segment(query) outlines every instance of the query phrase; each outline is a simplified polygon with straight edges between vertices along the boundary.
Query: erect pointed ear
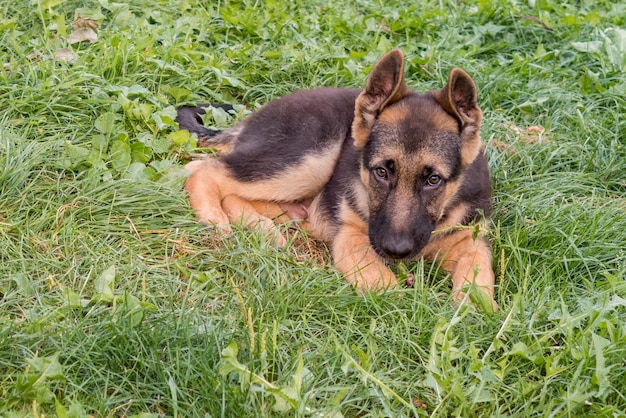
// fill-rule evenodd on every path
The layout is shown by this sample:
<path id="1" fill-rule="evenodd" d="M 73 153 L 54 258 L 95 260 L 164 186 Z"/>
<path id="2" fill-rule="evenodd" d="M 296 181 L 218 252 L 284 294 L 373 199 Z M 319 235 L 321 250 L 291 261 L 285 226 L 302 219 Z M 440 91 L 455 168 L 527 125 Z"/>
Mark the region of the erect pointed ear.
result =
<path id="1" fill-rule="evenodd" d="M 482 119 L 482 112 L 478 105 L 477 98 L 477 89 L 473 80 L 466 72 L 459 68 L 454 68 L 451 72 L 446 86 L 442 89 L 434 93 L 434 97 L 444 110 L 459 120 L 461 128 L 462 150 L 462 159 L 464 164 L 469 164 L 474 160 L 480 151 L 481 143 L 479 132 Z"/>
<path id="2" fill-rule="evenodd" d="M 447 85 L 435 94 L 435 98 L 446 111 L 460 120 L 462 125 L 480 122 L 482 115 L 477 103 L 477 90 L 474 81 L 466 72 L 459 68 L 454 68 L 450 73 Z"/>
<path id="3" fill-rule="evenodd" d="M 394 49 L 381 58 L 376 64 L 369 75 L 364 89 L 358 97 L 355 104 L 355 116 L 352 128 L 352 134 L 355 141 L 355 146 L 360 149 L 365 145 L 369 136 L 372 127 L 377 117 L 384 108 L 386 106 L 399 100 L 408 94 L 409 90 L 404 81 L 403 75 L 404 69 L 404 56 L 401 50 Z"/>

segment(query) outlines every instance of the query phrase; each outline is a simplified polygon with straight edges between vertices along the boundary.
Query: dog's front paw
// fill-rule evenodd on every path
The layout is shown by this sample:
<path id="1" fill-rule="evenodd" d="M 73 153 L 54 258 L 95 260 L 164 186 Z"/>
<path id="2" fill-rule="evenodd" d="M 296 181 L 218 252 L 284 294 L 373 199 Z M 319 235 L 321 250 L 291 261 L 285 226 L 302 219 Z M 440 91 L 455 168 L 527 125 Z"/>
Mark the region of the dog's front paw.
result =
<path id="1" fill-rule="evenodd" d="M 258 212 L 258 208 L 263 208 L 263 214 L 271 207 L 279 205 L 273 205 L 268 202 L 252 202 L 235 195 L 228 195 L 222 199 L 221 205 L 223 210 L 228 214 L 228 218 L 232 223 L 241 225 L 248 228 L 255 229 L 267 235 L 276 246 L 283 247 L 288 243 L 286 239 L 272 220 Z"/>
<path id="2" fill-rule="evenodd" d="M 221 234 L 226 235 L 232 233 L 232 228 L 229 220 L 225 213 L 215 213 L 211 211 L 203 211 L 199 210 L 195 212 L 197 221 L 209 227 L 214 228 Z"/>
<path id="3" fill-rule="evenodd" d="M 387 266 L 382 263 L 372 263 L 355 271 L 347 276 L 348 281 L 354 285 L 356 292 L 362 295 L 369 292 L 382 293 L 389 290 L 396 289 L 398 285 L 397 279 Z"/>

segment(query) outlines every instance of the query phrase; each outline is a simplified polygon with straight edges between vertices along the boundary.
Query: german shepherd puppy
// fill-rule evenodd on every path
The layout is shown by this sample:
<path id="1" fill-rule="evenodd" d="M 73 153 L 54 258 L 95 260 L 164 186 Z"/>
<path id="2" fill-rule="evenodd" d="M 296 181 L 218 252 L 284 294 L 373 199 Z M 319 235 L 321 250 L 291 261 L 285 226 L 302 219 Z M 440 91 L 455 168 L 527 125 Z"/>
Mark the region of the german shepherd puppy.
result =
<path id="1" fill-rule="evenodd" d="M 198 135 L 199 145 L 214 147 L 221 151 L 219 157 L 193 161 L 185 166 L 192 173 L 184 185 L 198 221 L 218 226 L 223 232 L 230 232 L 229 222 L 241 221 L 250 227 L 256 226 L 272 234 L 281 246 L 285 241 L 272 219 L 301 219 L 304 228 L 330 246 L 335 266 L 359 292 L 378 291 L 396 287 L 397 279 L 385 263 L 422 257 L 442 260 L 442 267 L 451 273 L 454 297 L 464 299 L 464 286 L 473 283 L 493 299 L 494 276 L 489 247 L 476 224 L 484 224 L 490 213 L 490 178 L 479 135 L 482 113 L 477 103 L 477 90 L 471 77 L 461 69 L 454 68 L 444 89 L 421 94 L 411 91 L 403 80 L 404 54 L 396 49 L 385 55 L 373 68 L 363 90 L 327 88 L 296 92 L 271 102 L 233 127 L 224 131 L 208 130 L 197 116 L 205 111 L 202 107 L 179 108 L 177 119 L 180 127 Z"/>

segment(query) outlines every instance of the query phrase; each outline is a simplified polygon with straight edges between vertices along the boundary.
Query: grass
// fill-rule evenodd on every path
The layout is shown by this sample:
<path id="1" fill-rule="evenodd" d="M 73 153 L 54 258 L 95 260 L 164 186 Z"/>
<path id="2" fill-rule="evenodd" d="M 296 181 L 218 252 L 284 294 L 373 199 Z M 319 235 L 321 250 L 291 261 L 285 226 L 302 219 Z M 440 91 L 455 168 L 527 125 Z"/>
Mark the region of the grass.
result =
<path id="1" fill-rule="evenodd" d="M 397 1 L 240 1 L 220 2 L 136 0 L 130 3 L 40 0 L 29 2 L 0 1 L 0 248 L 0 416 L 320 416 L 333 417 L 400 416 L 623 416 L 626 409 L 626 281 L 626 81 L 625 6 L 610 1 L 580 2 L 483 0 L 475 3 L 428 1 L 413 4 Z M 357 296 L 332 267 L 326 248 L 289 229 L 290 245 L 281 251 L 248 230 L 221 237 L 195 223 L 182 188 L 184 164 L 195 143 L 173 121 L 175 106 L 209 99 L 256 107 L 291 90 L 320 86 L 361 86 L 374 61 L 391 47 L 401 47 L 407 55 L 407 80 L 418 91 L 441 87 L 453 65 L 466 69 L 476 80 L 485 117 L 482 133 L 494 180 L 493 251 L 500 311 L 490 315 L 450 304 L 450 282 L 437 265 L 418 261 L 408 267 L 416 276 L 415 287 L 383 295 Z M 75 13 L 98 22 L 96 42 L 69 44 Z M 69 62 L 53 58 L 61 48 L 70 48 Z"/>

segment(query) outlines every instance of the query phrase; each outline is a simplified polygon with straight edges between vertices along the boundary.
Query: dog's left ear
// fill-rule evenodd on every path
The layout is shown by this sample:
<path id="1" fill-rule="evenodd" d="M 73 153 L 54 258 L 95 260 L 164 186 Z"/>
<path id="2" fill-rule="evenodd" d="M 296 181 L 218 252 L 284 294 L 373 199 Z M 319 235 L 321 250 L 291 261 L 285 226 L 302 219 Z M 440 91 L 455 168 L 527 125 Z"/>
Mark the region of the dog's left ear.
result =
<path id="1" fill-rule="evenodd" d="M 480 151 L 481 143 L 479 132 L 482 120 L 482 112 L 478 105 L 477 98 L 477 89 L 473 80 L 466 72 L 459 68 L 454 68 L 450 73 L 447 85 L 442 89 L 434 93 L 435 99 L 443 108 L 447 112 L 459 120 L 461 125 L 462 153 L 462 159 L 464 164 L 469 165 L 476 157 Z"/>
<path id="2" fill-rule="evenodd" d="M 403 75 L 404 69 L 404 56 L 401 50 L 394 49 L 381 58 L 376 64 L 369 75 L 364 89 L 358 97 L 355 104 L 355 116 L 352 128 L 352 135 L 355 141 L 355 146 L 360 149 L 364 146 L 368 139 L 372 127 L 375 121 L 378 116 L 386 106 L 399 100 L 408 94 L 409 90 L 404 81 Z"/>
<path id="3" fill-rule="evenodd" d="M 480 122 L 482 115 L 481 111 L 477 103 L 477 90 L 474 81 L 466 72 L 459 68 L 454 68 L 450 73 L 447 85 L 441 90 L 435 93 L 435 98 L 446 111 L 460 120 L 462 125 Z"/>

